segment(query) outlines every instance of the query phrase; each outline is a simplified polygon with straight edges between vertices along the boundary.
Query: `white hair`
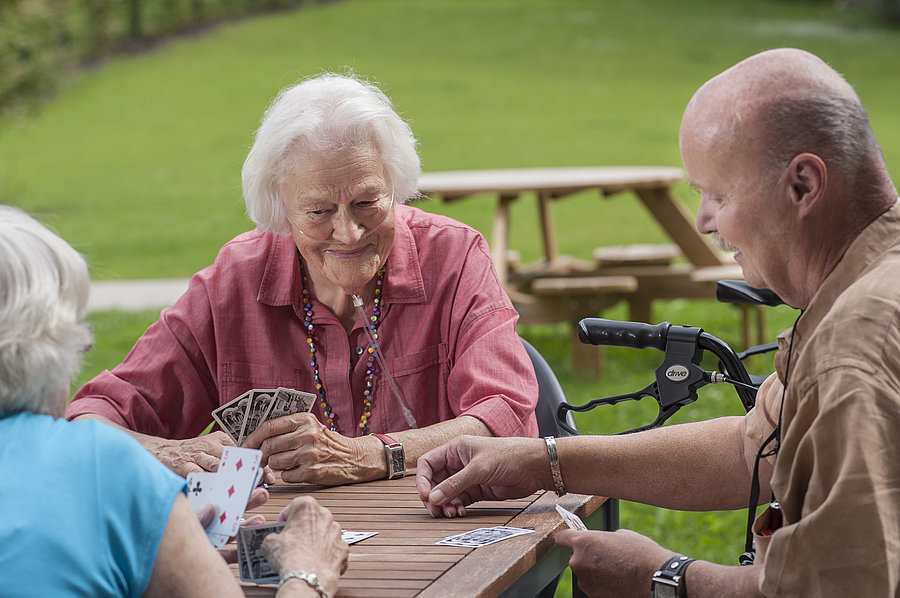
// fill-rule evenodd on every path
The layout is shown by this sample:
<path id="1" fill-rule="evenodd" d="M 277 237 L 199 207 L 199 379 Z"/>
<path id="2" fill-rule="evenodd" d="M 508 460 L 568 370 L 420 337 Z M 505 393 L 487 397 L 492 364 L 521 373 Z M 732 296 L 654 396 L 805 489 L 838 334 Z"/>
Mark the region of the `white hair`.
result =
<path id="1" fill-rule="evenodd" d="M 303 81 L 281 91 L 266 111 L 242 170 L 242 185 L 248 215 L 260 230 L 288 233 L 289 227 L 280 191 L 289 157 L 295 158 L 299 154 L 346 147 L 374 149 L 382 161 L 388 181 L 397 200 L 403 202 L 419 196 L 418 181 L 421 167 L 414 136 L 410 127 L 395 111 L 389 98 L 378 87 L 352 76 L 327 73 Z"/>
<path id="2" fill-rule="evenodd" d="M 90 328 L 83 321 L 89 293 L 89 278 L 86 264 L 82 256 L 63 240 L 18 208 L 0 205 L 0 413 L 27 411 L 61 416 L 64 411 L 71 379 L 78 371 L 81 355 L 91 342 Z"/>

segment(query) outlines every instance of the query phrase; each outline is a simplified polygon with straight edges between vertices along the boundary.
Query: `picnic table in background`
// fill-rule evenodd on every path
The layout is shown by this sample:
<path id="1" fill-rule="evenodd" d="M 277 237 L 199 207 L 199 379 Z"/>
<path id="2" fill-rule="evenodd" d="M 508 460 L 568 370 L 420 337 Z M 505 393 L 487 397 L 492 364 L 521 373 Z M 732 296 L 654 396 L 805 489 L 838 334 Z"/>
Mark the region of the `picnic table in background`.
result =
<path id="1" fill-rule="evenodd" d="M 715 298 L 715 281 L 725 278 L 741 278 L 741 268 L 695 228 L 692 213 L 670 192 L 673 186 L 683 181 L 683 172 L 678 167 L 617 167 L 536 168 L 431 172 L 421 174 L 419 185 L 421 194 L 451 202 L 475 195 L 488 194 L 497 198 L 490 239 L 491 254 L 499 277 L 519 312 L 522 324 L 536 324 L 566 321 L 575 324 L 582 318 L 597 316 L 620 301 L 628 301 L 631 320 L 653 323 L 652 302 L 658 299 L 685 298 Z M 659 245 L 636 244 L 616 247 L 597 247 L 590 260 L 559 254 L 551 205 L 555 202 L 586 190 L 597 190 L 602 198 L 628 193 L 637 197 L 673 242 Z M 528 195 L 537 199 L 543 257 L 536 262 L 525 265 L 519 263 L 518 254 L 509 247 L 510 205 Z M 602 369 L 602 350 L 579 343 L 574 324 L 572 330 L 572 364 L 576 371 L 599 373 Z M 745 336 L 750 337 L 749 325 L 745 314 Z"/>
<path id="2" fill-rule="evenodd" d="M 275 521 L 281 509 L 298 495 L 310 494 L 331 511 L 343 529 L 351 531 L 378 531 L 377 535 L 351 545 L 348 569 L 341 578 L 336 598 L 359 597 L 384 598 L 465 596 L 473 598 L 491 598 L 501 596 L 533 595 L 567 568 L 569 552 L 555 545 L 555 534 L 566 526 L 554 506 L 559 504 L 580 517 L 591 529 L 614 529 L 617 519 L 614 501 L 610 504 L 602 497 L 572 494 L 559 498 L 552 492 L 540 491 L 521 500 L 476 503 L 468 508 L 466 518 L 432 518 L 419 500 L 414 475 L 401 478 L 334 487 L 278 483 L 269 487 L 270 500 L 250 513 L 263 513 L 269 521 Z M 474 549 L 434 544 L 445 537 L 480 528 L 500 525 L 535 529 L 533 532 Z M 241 583 L 247 597 L 275 596 L 276 586 Z M 235 578 L 239 577 L 236 565 L 231 565 Z"/>

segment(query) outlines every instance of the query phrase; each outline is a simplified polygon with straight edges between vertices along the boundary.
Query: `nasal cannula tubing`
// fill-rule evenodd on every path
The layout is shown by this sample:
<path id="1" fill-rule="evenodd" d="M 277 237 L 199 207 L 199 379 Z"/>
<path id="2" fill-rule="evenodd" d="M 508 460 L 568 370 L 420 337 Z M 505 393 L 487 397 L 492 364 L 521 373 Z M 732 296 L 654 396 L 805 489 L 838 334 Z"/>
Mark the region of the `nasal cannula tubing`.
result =
<path id="1" fill-rule="evenodd" d="M 401 392 L 389 370 L 383 357 L 382 352 L 371 328 L 368 324 L 363 307 L 363 300 L 356 294 L 352 295 L 353 302 L 364 328 L 368 335 L 373 348 L 374 355 L 381 369 L 381 375 L 386 378 L 400 405 L 404 417 L 408 425 L 412 428 L 417 428 L 417 423 L 412 413 L 408 407 Z"/>

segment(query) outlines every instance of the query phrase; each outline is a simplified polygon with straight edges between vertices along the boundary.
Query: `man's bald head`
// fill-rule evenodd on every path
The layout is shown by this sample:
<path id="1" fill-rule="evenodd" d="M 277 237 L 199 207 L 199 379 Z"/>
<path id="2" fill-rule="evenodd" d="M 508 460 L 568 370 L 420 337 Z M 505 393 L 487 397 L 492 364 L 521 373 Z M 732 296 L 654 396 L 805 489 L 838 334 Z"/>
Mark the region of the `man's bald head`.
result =
<path id="1" fill-rule="evenodd" d="M 749 158 L 763 168 L 781 169 L 797 154 L 809 152 L 822 158 L 832 175 L 836 175 L 849 187 L 872 184 L 874 175 L 880 185 L 886 172 L 878 145 L 859 97 L 842 76 L 815 55 L 798 49 L 777 49 L 760 53 L 744 60 L 710 80 L 697 91 L 686 108 L 682 125 L 682 134 L 688 126 L 692 133 L 710 143 L 741 150 Z"/>

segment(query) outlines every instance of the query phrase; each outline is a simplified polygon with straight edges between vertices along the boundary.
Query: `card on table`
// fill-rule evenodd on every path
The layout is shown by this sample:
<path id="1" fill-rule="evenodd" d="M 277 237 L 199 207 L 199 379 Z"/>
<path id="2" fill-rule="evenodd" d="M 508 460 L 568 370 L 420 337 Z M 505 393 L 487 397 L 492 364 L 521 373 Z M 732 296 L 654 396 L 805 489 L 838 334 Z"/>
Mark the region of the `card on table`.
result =
<path id="1" fill-rule="evenodd" d="M 226 447 L 222 454 L 212 490 L 207 502 L 215 505 L 217 509 L 214 520 L 207 528 L 207 534 L 217 546 L 224 545 L 215 543 L 236 535 L 250 495 L 258 479 L 262 454 L 259 450 L 236 447 Z"/>
<path id="2" fill-rule="evenodd" d="M 460 534 L 449 536 L 435 544 L 442 545 L 475 548 L 483 546 L 520 535 L 534 532 L 530 529 L 501 526 L 480 528 Z"/>
<path id="3" fill-rule="evenodd" d="M 586 531 L 589 529 L 587 527 L 577 515 L 569 511 L 563 507 L 557 504 L 556 509 L 570 529 Z"/>

